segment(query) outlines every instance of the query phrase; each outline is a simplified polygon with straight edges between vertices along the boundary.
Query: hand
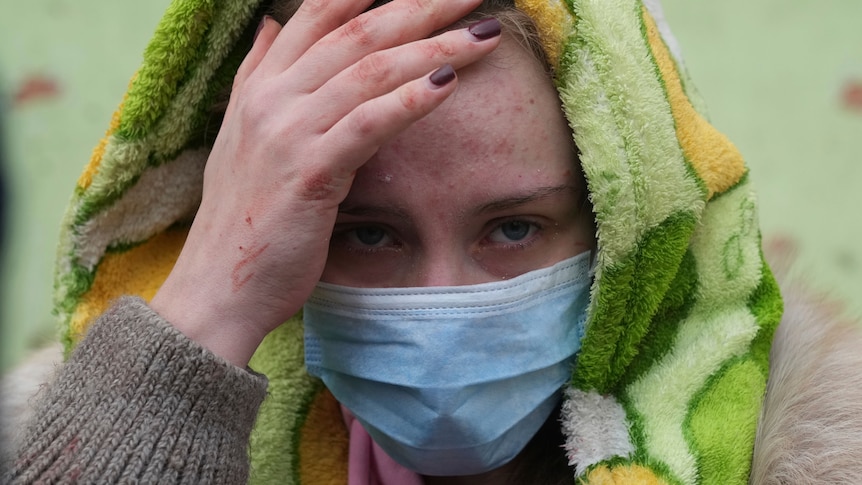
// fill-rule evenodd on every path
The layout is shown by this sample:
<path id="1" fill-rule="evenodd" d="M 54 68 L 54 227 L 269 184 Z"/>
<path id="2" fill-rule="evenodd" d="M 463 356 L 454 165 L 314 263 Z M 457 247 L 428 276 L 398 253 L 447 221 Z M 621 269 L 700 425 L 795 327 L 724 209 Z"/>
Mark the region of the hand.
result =
<path id="1" fill-rule="evenodd" d="M 433 32 L 456 22 L 479 4 L 480 0 L 398 0 L 363 14 L 370 0 L 307 0 L 283 29 L 273 19 L 265 19 L 253 46 L 237 73 L 226 114 L 206 167 L 202 202 L 178 262 L 150 305 L 185 334 L 235 364 L 245 366 L 264 336 L 300 309 L 321 276 L 339 203 L 346 197 L 356 171 L 376 152 L 380 145 L 435 108 L 454 91 L 457 80 L 448 75 L 448 67 L 428 76 L 442 66 L 463 67 L 484 57 L 499 44 L 499 36 L 481 41 L 463 28 L 427 38 Z"/>

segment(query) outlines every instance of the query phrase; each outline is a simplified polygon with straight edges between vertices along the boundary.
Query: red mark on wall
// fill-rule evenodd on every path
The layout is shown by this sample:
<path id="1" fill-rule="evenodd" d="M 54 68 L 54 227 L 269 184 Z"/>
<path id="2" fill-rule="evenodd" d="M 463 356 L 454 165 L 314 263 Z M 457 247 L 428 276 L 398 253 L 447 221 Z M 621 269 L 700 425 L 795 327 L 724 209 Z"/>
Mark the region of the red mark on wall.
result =
<path id="1" fill-rule="evenodd" d="M 26 78 L 16 90 L 13 96 L 13 106 L 18 107 L 40 99 L 48 99 L 56 97 L 60 94 L 59 83 L 54 79 L 45 75 L 37 74 Z"/>
<path id="2" fill-rule="evenodd" d="M 862 79 L 851 79 L 846 82 L 842 91 L 842 101 L 845 107 L 855 111 L 862 112 Z"/>
<path id="3" fill-rule="evenodd" d="M 247 267 L 259 258 L 269 246 L 269 242 L 261 247 L 257 247 L 253 246 L 245 250 L 241 245 L 239 248 L 245 255 L 235 266 L 232 273 L 233 292 L 237 292 L 254 276 L 254 272 Z"/>

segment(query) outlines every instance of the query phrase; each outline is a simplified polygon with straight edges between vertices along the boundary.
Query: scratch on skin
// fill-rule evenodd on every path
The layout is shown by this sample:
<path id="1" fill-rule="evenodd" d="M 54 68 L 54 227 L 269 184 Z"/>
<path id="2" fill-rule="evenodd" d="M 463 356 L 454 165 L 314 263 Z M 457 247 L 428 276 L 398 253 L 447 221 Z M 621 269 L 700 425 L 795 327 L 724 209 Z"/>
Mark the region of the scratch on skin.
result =
<path id="1" fill-rule="evenodd" d="M 259 248 L 252 247 L 244 250 L 242 245 L 238 248 L 248 254 L 236 264 L 233 270 L 232 275 L 233 291 L 237 292 L 254 276 L 254 272 L 248 272 L 244 271 L 245 267 L 259 258 L 265 251 L 269 247 L 269 243 L 268 243 Z"/>
<path id="2" fill-rule="evenodd" d="M 309 200 L 322 200 L 329 196 L 332 192 L 333 178 L 331 175 L 324 173 L 320 173 L 305 181 L 304 186 L 306 194 L 308 194 Z"/>

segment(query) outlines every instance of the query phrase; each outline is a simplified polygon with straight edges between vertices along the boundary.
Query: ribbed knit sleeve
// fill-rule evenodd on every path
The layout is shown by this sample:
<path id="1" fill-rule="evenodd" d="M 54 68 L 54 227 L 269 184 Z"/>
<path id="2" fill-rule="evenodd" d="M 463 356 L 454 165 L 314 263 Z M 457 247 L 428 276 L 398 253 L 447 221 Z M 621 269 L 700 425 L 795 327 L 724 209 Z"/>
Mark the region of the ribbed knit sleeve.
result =
<path id="1" fill-rule="evenodd" d="M 126 297 L 120 300 L 94 324 L 49 388 L 43 391 L 8 479 L 12 483 L 246 483 L 248 474 L 248 440 L 260 405 L 265 396 L 267 383 L 265 377 L 232 365 L 188 339 L 137 298 Z"/>

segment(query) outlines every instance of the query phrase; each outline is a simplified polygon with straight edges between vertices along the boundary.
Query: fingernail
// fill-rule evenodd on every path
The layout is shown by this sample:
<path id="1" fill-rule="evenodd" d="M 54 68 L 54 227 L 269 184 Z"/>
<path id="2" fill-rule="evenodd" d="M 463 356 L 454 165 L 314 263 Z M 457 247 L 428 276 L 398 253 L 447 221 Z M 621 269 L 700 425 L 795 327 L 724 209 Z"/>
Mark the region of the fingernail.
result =
<path id="1" fill-rule="evenodd" d="M 501 33 L 501 23 L 495 18 L 491 17 L 479 21 L 469 26 L 468 31 L 478 40 L 484 40 L 499 36 Z"/>
<path id="2" fill-rule="evenodd" d="M 265 15 L 261 20 L 259 23 L 253 38 L 253 43 L 255 42 L 260 33 L 263 29 L 266 23 L 266 21 L 269 16 Z"/>
<path id="3" fill-rule="evenodd" d="M 450 64 L 446 64 L 433 72 L 429 77 L 430 82 L 436 87 L 440 87 L 444 86 L 454 80 L 456 76 L 454 68 Z"/>

